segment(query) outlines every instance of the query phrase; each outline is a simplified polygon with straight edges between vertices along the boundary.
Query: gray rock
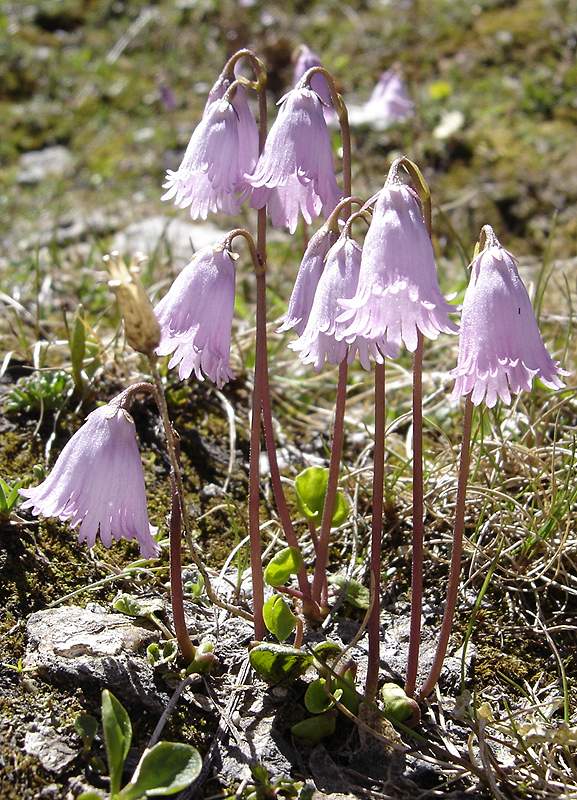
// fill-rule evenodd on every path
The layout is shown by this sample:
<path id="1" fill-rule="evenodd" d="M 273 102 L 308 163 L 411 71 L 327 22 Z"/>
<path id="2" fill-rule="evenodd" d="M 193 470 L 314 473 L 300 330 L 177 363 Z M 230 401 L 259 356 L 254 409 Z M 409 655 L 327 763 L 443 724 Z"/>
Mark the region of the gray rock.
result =
<path id="1" fill-rule="evenodd" d="M 27 636 L 25 666 L 36 670 L 39 676 L 49 681 L 93 688 L 109 688 L 127 702 L 136 702 L 154 711 L 163 710 L 168 698 L 155 686 L 152 669 L 145 657 L 146 646 L 159 638 L 158 632 L 120 614 L 113 614 L 71 606 L 38 611 L 29 617 L 26 628 Z"/>
<path id="2" fill-rule="evenodd" d="M 148 255 L 158 251 L 170 253 L 173 261 L 184 263 L 190 260 L 192 253 L 205 246 L 218 243 L 228 233 L 209 222 L 199 223 L 186 222 L 177 218 L 161 215 L 156 215 L 141 220 L 130 225 L 115 235 L 111 245 L 111 250 L 117 250 L 124 254 L 128 254 L 140 251 Z"/>
<path id="3" fill-rule="evenodd" d="M 19 164 L 20 169 L 16 179 L 19 184 L 34 185 L 47 178 L 62 178 L 70 175 L 73 170 L 75 162 L 71 152 L 65 147 L 57 145 L 37 151 L 32 151 L 22 154 Z"/>
<path id="4" fill-rule="evenodd" d="M 74 760 L 77 754 L 58 733 L 55 729 L 48 725 L 42 724 L 36 724 L 26 732 L 24 742 L 24 749 L 27 754 L 36 757 L 46 771 L 57 773 L 66 769 Z"/>

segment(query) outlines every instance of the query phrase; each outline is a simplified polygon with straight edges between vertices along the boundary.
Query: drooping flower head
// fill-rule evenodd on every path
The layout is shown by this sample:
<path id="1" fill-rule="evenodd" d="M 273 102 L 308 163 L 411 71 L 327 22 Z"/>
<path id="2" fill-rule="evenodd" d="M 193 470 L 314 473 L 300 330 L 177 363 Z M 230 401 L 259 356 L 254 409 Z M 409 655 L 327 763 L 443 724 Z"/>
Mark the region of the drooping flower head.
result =
<path id="1" fill-rule="evenodd" d="M 439 289 L 432 246 L 424 220 L 421 205 L 415 192 L 407 186 L 389 179 L 378 195 L 369 229 L 364 242 L 360 274 L 357 291 L 352 299 L 342 299 L 341 306 L 345 309 L 337 319 L 342 325 L 338 337 L 348 339 L 354 336 L 365 337 L 375 342 L 381 348 L 385 339 L 397 347 L 404 344 L 410 352 L 416 350 L 419 331 L 428 338 L 435 339 L 440 332 L 455 332 L 458 328 L 447 316 L 454 308 L 446 302 Z"/>
<path id="2" fill-rule="evenodd" d="M 389 123 L 403 120 L 412 115 L 414 109 L 414 105 L 408 94 L 406 87 L 399 71 L 395 68 L 391 68 L 382 74 L 377 82 L 367 103 L 367 109 L 380 115 L 383 120 Z"/>
<path id="3" fill-rule="evenodd" d="M 244 177 L 245 173 L 253 169 L 258 155 L 258 133 L 255 120 L 249 106 L 244 86 L 236 84 L 231 99 L 227 94 L 232 82 L 221 75 L 209 93 L 202 119 L 193 133 L 180 166 L 176 172 L 169 170 L 166 176 L 164 200 L 174 200 L 174 204 L 182 208 L 190 207 L 191 217 L 206 219 L 209 212 L 221 211 L 228 214 L 237 214 L 250 189 Z"/>
<path id="4" fill-rule="evenodd" d="M 322 212 L 326 216 L 331 212 L 341 196 L 335 177 L 330 138 L 323 114 L 321 101 L 316 92 L 301 84 L 281 98 L 279 112 L 271 128 L 254 174 L 245 176 L 253 188 L 251 204 L 256 208 L 261 208 L 267 203 L 273 226 L 288 227 L 292 234 L 298 224 L 299 213 L 309 223 Z"/>
<path id="5" fill-rule="evenodd" d="M 397 351 L 389 346 L 383 338 L 381 350 L 372 342 L 362 336 L 352 337 L 345 342 L 337 336 L 341 327 L 336 319 L 340 313 L 339 299 L 354 296 L 358 283 L 362 252 L 360 246 L 344 231 L 327 254 L 324 268 L 319 280 L 307 323 L 299 339 L 288 346 L 297 351 L 304 364 L 311 363 L 317 371 L 321 369 L 325 360 L 332 364 L 339 364 L 345 357 L 352 361 L 357 353 L 364 368 L 369 369 L 369 356 L 381 364 L 384 356 L 396 357 Z"/>
<path id="6" fill-rule="evenodd" d="M 527 291 L 519 275 L 515 258 L 502 247 L 490 226 L 484 226 L 485 246 L 472 262 L 470 280 L 463 303 L 458 361 L 457 366 L 451 373 L 456 380 L 453 392 L 454 398 L 471 393 L 472 403 L 478 406 L 483 400 L 488 407 L 493 407 L 499 398 L 506 404 L 510 403 L 511 395 L 530 388 L 535 377 L 551 388 L 563 387 L 560 375 L 566 374 L 550 356 L 542 340 Z"/>
<path id="7" fill-rule="evenodd" d="M 37 487 L 19 490 L 26 499 L 21 508 L 30 508 L 35 515 L 57 518 L 70 524 L 73 529 L 79 527 L 78 540 L 93 546 L 98 535 L 105 546 L 109 547 L 114 539 L 138 540 L 141 555 L 147 559 L 156 556 L 159 548 L 152 535 L 156 531 L 149 524 L 146 502 L 144 476 L 132 418 L 122 405 L 123 394 L 89 414 L 84 424 L 65 445 L 48 477 Z"/>
<path id="8" fill-rule="evenodd" d="M 332 231 L 327 225 L 323 225 L 310 239 L 300 265 L 294 287 L 290 298 L 286 315 L 279 332 L 287 331 L 294 328 L 298 335 L 302 334 L 307 324 L 318 283 L 322 273 L 325 259 L 329 250 L 336 241 L 338 234 Z"/>
<path id="9" fill-rule="evenodd" d="M 186 380 L 193 372 L 200 381 L 206 376 L 220 387 L 233 376 L 229 363 L 235 291 L 235 271 L 233 254 L 222 245 L 204 247 L 196 253 L 190 262 L 177 277 L 164 297 L 156 306 L 154 310 L 161 329 L 161 341 L 156 351 L 158 355 L 172 355 L 169 368 L 179 366 L 179 377 Z"/>
<path id="10" fill-rule="evenodd" d="M 293 85 L 297 86 L 307 71 L 312 68 L 318 66 L 322 66 L 319 56 L 305 44 L 301 44 L 297 51 L 297 55 L 294 66 Z M 322 74 L 314 74 L 310 82 L 310 86 L 319 96 L 328 109 L 332 107 L 332 101 L 329 87 L 326 80 Z"/>

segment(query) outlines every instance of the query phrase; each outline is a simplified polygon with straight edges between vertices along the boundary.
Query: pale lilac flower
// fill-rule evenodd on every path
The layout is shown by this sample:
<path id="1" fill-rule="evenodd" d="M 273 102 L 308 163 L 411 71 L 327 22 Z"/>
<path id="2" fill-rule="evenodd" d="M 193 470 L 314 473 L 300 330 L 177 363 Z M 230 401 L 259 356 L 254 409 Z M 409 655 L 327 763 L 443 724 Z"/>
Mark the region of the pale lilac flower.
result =
<path id="1" fill-rule="evenodd" d="M 360 277 L 356 294 L 352 299 L 343 298 L 341 305 L 345 310 L 337 319 L 342 324 L 338 337 L 348 339 L 355 336 L 362 336 L 375 341 L 380 348 L 384 339 L 398 347 L 403 343 L 411 353 L 417 348 L 417 331 L 434 340 L 440 332 L 456 332 L 457 327 L 447 316 L 454 308 L 446 302 L 439 289 L 432 246 L 423 217 L 421 206 L 415 193 L 408 187 L 399 183 L 386 183 L 377 196 L 371 223 L 364 242 Z"/>
<path id="2" fill-rule="evenodd" d="M 228 214 L 237 214 L 241 204 L 248 195 L 250 188 L 244 177 L 245 173 L 252 170 L 256 164 L 258 153 L 258 133 L 255 121 L 249 106 L 245 88 L 237 85 L 234 96 L 230 102 L 223 97 L 231 81 L 220 77 L 211 90 L 200 122 L 193 133 L 178 171 L 167 171 L 163 200 L 174 200 L 174 204 L 182 208 L 190 207 L 191 217 L 206 219 L 209 212 L 221 211 Z"/>
<path id="3" fill-rule="evenodd" d="M 144 477 L 132 417 L 121 405 L 122 394 L 112 401 L 89 414 L 84 424 L 65 445 L 48 477 L 37 487 L 20 490 L 27 499 L 21 507 L 32 509 L 33 514 L 57 518 L 70 524 L 73 529 L 79 527 L 78 540 L 93 547 L 98 534 L 104 546 L 109 547 L 114 539 L 138 540 L 143 558 L 151 558 L 157 555 L 159 548 L 152 535 L 156 531 L 149 524 L 146 502 Z"/>
<path id="4" fill-rule="evenodd" d="M 382 74 L 374 88 L 372 93 L 367 103 L 367 108 L 375 113 L 379 113 L 383 119 L 391 122 L 404 120 L 413 113 L 414 105 L 409 96 L 403 80 L 400 74 L 395 68 L 391 68 Z"/>
<path id="5" fill-rule="evenodd" d="M 279 332 L 287 331 L 294 328 L 299 337 L 303 332 L 307 323 L 319 280 L 322 274 L 325 258 L 329 250 L 336 241 L 338 234 L 332 231 L 325 224 L 310 239 L 300 265 L 294 287 L 290 298 L 286 315 Z"/>
<path id="6" fill-rule="evenodd" d="M 361 261 L 361 249 L 357 243 L 343 233 L 328 252 L 323 272 L 320 277 L 306 326 L 298 340 L 290 344 L 291 349 L 297 351 L 304 364 L 311 363 L 317 371 L 321 369 L 325 360 L 332 364 L 338 364 L 346 357 L 351 362 L 357 353 L 364 369 L 369 369 L 369 356 L 381 364 L 384 356 L 396 357 L 398 351 L 383 340 L 381 350 L 371 341 L 362 337 L 352 337 L 345 342 L 336 338 L 340 327 L 337 318 L 340 312 L 339 298 L 354 296 L 357 286 Z"/>
<path id="7" fill-rule="evenodd" d="M 199 250 L 174 281 L 167 293 L 154 309 L 161 328 L 161 341 L 156 351 L 158 355 L 172 355 L 168 368 L 179 366 L 179 377 L 184 380 L 194 372 L 198 380 L 203 380 L 205 375 L 220 387 L 233 376 L 229 363 L 235 291 L 235 270 L 233 256 L 229 251 L 221 247 L 208 246 Z"/>
<path id="8" fill-rule="evenodd" d="M 491 228 L 485 225 L 486 246 L 472 262 L 470 282 L 465 295 L 462 312 L 458 362 L 451 374 L 456 380 L 452 398 L 471 393 L 472 404 L 477 405 L 484 401 L 488 407 L 493 407 L 499 398 L 508 405 L 512 394 L 531 389 L 533 378 L 538 378 L 550 388 L 561 388 L 563 384 L 559 376 L 566 374 L 550 356 L 543 343 L 527 291 L 519 275 L 515 258 L 501 246 Z"/>
<path id="9" fill-rule="evenodd" d="M 271 128 L 254 174 L 245 176 L 254 189 L 251 203 L 256 209 L 270 203 L 269 212 L 274 225 L 286 225 L 292 233 L 296 228 L 300 212 L 308 223 L 322 212 L 326 216 L 333 210 L 341 195 L 336 182 L 329 134 L 322 111 L 322 104 L 315 91 L 299 85 L 282 98 L 277 118 Z"/>
<path id="10" fill-rule="evenodd" d="M 296 87 L 307 71 L 313 67 L 322 66 L 319 56 L 305 44 L 300 45 L 294 67 L 293 84 Z M 324 76 L 320 74 L 315 74 L 310 81 L 310 86 L 318 95 L 326 106 L 330 108 L 332 105 L 332 100 L 328 84 Z"/>

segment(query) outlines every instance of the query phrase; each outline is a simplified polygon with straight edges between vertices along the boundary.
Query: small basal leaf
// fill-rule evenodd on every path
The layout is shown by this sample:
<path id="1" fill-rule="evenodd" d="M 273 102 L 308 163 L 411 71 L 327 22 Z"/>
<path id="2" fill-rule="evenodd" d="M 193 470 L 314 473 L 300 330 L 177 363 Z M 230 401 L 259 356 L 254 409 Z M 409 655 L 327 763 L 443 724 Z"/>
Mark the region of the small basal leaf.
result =
<path id="1" fill-rule="evenodd" d="M 292 726 L 291 731 L 296 738 L 302 739 L 311 744 L 315 744 L 335 733 L 336 725 L 336 717 L 333 711 L 310 718 L 306 719 Z"/>
<path id="2" fill-rule="evenodd" d="M 189 745 L 162 741 L 158 743 L 144 753 L 129 784 L 123 789 L 119 796 L 123 800 L 173 795 L 186 789 L 200 774 L 202 767 L 202 759 L 197 749 Z"/>
<path id="3" fill-rule="evenodd" d="M 289 637 L 296 627 L 297 618 L 291 611 L 289 606 L 281 595 L 276 594 L 270 597 L 264 605 L 263 610 L 263 616 L 265 624 L 268 630 L 277 638 L 279 642 L 283 642 Z"/>
<path id="4" fill-rule="evenodd" d="M 110 779 L 111 794 L 117 793 L 120 787 L 124 762 L 130 747 L 132 736 L 132 729 L 129 717 L 123 706 L 109 690 L 102 690 L 102 722 Z"/>
<path id="5" fill-rule="evenodd" d="M 92 715 L 85 713 L 81 713 L 74 719 L 74 729 L 83 742 L 83 746 L 85 750 L 89 750 L 96 734 L 98 726 L 98 722 Z"/>
<path id="6" fill-rule="evenodd" d="M 302 471 L 295 479 L 295 486 L 297 505 L 302 514 L 308 519 L 320 524 L 322 517 L 328 482 L 328 469 L 321 467 L 309 467 Z M 349 511 L 348 505 L 342 492 L 338 490 L 331 525 L 336 528 L 347 519 Z"/>
<path id="7" fill-rule="evenodd" d="M 261 643 L 250 651 L 249 658 L 251 665 L 257 674 L 266 681 L 272 684 L 291 681 L 303 674 L 312 663 L 312 656 L 297 649 L 289 646 L 271 643 Z"/>
<path id="8" fill-rule="evenodd" d="M 156 667 L 170 663 L 176 660 L 178 653 L 178 645 L 176 640 L 169 640 L 161 644 L 154 642 L 147 647 L 147 661 L 154 667 Z"/>
<path id="9" fill-rule="evenodd" d="M 325 678 L 319 678 L 309 684 L 304 696 L 304 704 L 308 711 L 313 714 L 320 714 L 328 710 L 334 705 L 334 701 L 330 696 L 327 690 L 327 682 Z"/>
<path id="10" fill-rule="evenodd" d="M 345 589 L 345 600 L 354 607 L 363 610 L 368 610 L 370 603 L 370 592 L 365 586 L 355 579 L 349 578 L 343 575 L 338 574 L 330 577 L 330 583 L 337 586 L 341 590 Z"/>
<path id="11" fill-rule="evenodd" d="M 161 599 L 157 598 L 148 598 L 140 597 L 128 594 L 119 594 L 114 600 L 112 604 L 114 610 L 132 617 L 147 617 L 151 614 L 158 613 L 164 611 L 164 605 Z"/>
<path id="12" fill-rule="evenodd" d="M 383 702 L 383 709 L 385 716 L 393 722 L 400 722 L 412 727 L 420 721 L 420 709 L 418 703 L 412 698 L 407 695 L 402 687 L 394 683 L 385 683 L 381 690 L 381 695 Z"/>
<path id="13" fill-rule="evenodd" d="M 267 584 L 273 587 L 284 585 L 290 577 L 298 572 L 303 563 L 302 555 L 297 548 L 287 547 L 278 552 L 271 560 L 264 571 L 264 579 Z"/>

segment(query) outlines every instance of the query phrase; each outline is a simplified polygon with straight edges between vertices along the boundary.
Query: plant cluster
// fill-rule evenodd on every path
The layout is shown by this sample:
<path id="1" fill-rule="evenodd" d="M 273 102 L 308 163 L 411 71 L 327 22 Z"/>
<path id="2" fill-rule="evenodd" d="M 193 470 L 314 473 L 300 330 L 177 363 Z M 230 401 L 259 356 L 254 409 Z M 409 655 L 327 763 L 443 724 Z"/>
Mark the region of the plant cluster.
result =
<path id="1" fill-rule="evenodd" d="M 210 601 L 253 622 L 256 643 L 249 655 L 253 668 L 269 682 L 294 678 L 313 665 L 319 674 L 306 691 L 305 704 L 312 716 L 292 728 L 295 735 L 313 742 L 334 732 L 337 712 L 357 717 L 363 706 L 375 704 L 379 689 L 381 549 L 385 458 L 385 360 L 398 358 L 404 349 L 413 354 L 412 456 L 413 484 L 410 640 L 404 688 L 391 683 L 380 687 L 381 710 L 399 725 L 417 724 L 420 701 L 431 694 L 440 676 L 452 628 L 459 588 L 474 407 L 510 403 L 511 395 L 530 390 L 535 379 L 554 389 L 561 388 L 563 371 L 547 352 L 514 257 L 502 246 L 490 226 L 483 227 L 473 255 L 470 280 L 461 311 L 460 327 L 453 319 L 458 310 L 444 299 L 438 284 L 433 247 L 430 189 L 419 167 L 405 156 L 393 160 L 381 190 L 365 200 L 352 193 L 352 158 L 347 109 L 329 72 L 303 51 L 294 87 L 281 99 L 277 117 L 267 133 L 266 70 L 253 52 L 242 49 L 229 60 L 209 93 L 202 118 L 194 131 L 179 169 L 167 172 L 164 197 L 197 219 L 218 212 L 235 214 L 245 202 L 257 211 L 256 235 L 235 227 L 222 240 L 199 250 L 153 309 L 139 278 L 139 257 L 127 265 L 116 252 L 106 258 L 130 346 L 147 357 L 152 383 L 136 383 L 89 415 L 83 427 L 70 439 L 43 484 L 20 491 L 33 513 L 54 516 L 78 528 L 79 539 L 93 545 L 98 535 L 107 547 L 115 537 L 138 541 L 143 558 L 155 558 L 159 546 L 148 520 L 144 480 L 130 408 L 139 394 L 153 395 L 162 420 L 171 467 L 170 580 L 174 628 L 182 655 L 193 670 L 205 671 L 215 659 L 209 642 L 193 647 L 183 613 L 182 532 Z M 181 379 L 210 380 L 220 387 L 231 378 L 230 355 L 237 254 L 234 244 L 242 240 L 250 253 L 256 285 L 255 365 L 252 400 L 248 516 L 253 608 L 229 603 L 214 591 L 201 551 L 192 536 L 192 515 L 185 503 L 178 440 L 170 420 L 157 358 L 167 356 Z M 320 371 L 325 363 L 339 365 L 329 469 L 314 467 L 301 472 L 295 483 L 298 509 L 306 519 L 314 548 L 314 563 L 306 563 L 281 480 L 275 446 L 267 350 L 267 221 L 294 234 L 301 217 L 307 230 L 321 214 L 327 219 L 307 243 L 282 328 L 298 334 L 291 346 L 302 361 Z M 368 631 L 369 653 L 365 686 L 356 688 L 356 667 L 342 648 L 329 640 L 309 649 L 304 638 L 305 625 L 322 623 L 330 607 L 328 565 L 331 538 L 350 513 L 338 486 L 342 459 L 349 364 L 357 358 L 374 381 L 374 441 L 370 562 L 371 584 L 363 627 Z M 422 366 L 425 341 L 459 334 L 459 356 L 453 372 L 453 400 L 464 398 L 464 417 L 451 562 L 444 613 L 435 659 L 423 685 L 418 686 L 423 587 L 424 512 Z M 275 501 L 286 544 L 263 569 L 260 524 L 260 466 L 261 432 L 266 445 Z M 339 120 L 342 143 L 342 190 L 337 181 L 327 119 Z M 258 125 L 248 99 L 253 91 L 258 99 Z M 362 244 L 357 233 L 361 222 L 368 227 Z M 401 94 L 397 97 L 403 114 L 410 110 Z M 277 638 L 278 643 L 264 642 L 267 630 Z M 242 74 L 244 64 L 253 72 L 251 80 Z"/>

